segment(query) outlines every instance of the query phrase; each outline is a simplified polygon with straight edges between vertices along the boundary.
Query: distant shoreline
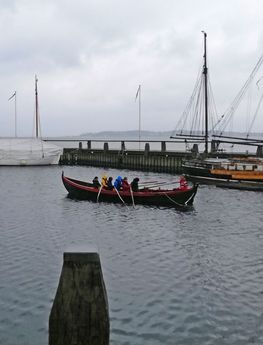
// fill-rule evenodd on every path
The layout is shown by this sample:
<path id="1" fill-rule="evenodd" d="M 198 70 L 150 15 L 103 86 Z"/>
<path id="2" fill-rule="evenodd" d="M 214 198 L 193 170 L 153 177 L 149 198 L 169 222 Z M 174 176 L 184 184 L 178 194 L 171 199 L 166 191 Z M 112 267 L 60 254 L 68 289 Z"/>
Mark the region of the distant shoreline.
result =
<path id="1" fill-rule="evenodd" d="M 44 138 L 71 139 L 81 140 L 96 139 L 117 139 L 121 140 L 138 139 L 139 135 L 139 130 L 131 130 L 129 131 L 111 131 L 91 132 L 83 133 L 79 135 L 69 136 L 62 136 L 46 137 Z M 164 140 L 170 140 L 170 136 L 172 135 L 172 131 L 141 131 L 140 135 L 141 141 L 146 140 L 152 138 L 160 138 Z M 242 136 L 246 137 L 246 133 L 242 132 L 226 132 L 225 134 L 229 136 Z M 263 138 L 263 132 L 255 133 L 251 133 L 250 137 L 258 137 Z"/>

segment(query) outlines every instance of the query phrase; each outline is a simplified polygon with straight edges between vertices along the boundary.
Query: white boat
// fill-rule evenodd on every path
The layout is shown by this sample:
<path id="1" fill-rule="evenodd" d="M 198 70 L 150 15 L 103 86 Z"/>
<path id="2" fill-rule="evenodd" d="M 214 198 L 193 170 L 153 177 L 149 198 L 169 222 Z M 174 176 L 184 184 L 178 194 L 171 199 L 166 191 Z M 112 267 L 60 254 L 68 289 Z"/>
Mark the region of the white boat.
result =
<path id="1" fill-rule="evenodd" d="M 62 148 L 49 143 L 37 138 L 0 138 L 0 166 L 21 166 L 44 165 L 54 165 L 58 164 L 60 157 L 62 153 Z"/>
<path id="2" fill-rule="evenodd" d="M 21 166 L 44 165 L 55 165 L 59 163 L 59 160 L 63 150 L 62 148 L 55 145 L 42 140 L 39 136 L 39 123 L 38 104 L 38 100 L 37 79 L 35 76 L 35 89 L 36 111 L 36 138 L 0 138 L 0 166 Z"/>

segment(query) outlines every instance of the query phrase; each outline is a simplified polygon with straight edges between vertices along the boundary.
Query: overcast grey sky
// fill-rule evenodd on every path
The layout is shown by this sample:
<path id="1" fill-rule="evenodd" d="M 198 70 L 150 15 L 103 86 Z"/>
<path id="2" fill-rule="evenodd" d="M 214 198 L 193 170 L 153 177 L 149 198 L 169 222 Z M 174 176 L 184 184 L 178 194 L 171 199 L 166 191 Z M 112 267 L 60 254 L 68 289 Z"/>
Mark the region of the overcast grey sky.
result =
<path id="1" fill-rule="evenodd" d="M 131 130 L 138 129 L 138 105 L 135 101 L 135 95 L 139 84 L 142 84 L 142 101 L 141 130 L 172 131 L 181 115 L 192 92 L 198 71 L 202 62 L 203 38 L 201 30 L 206 30 L 208 37 L 208 57 L 211 82 L 218 111 L 222 114 L 232 101 L 263 52 L 263 37 L 262 24 L 263 2 L 258 0 L 224 0 L 220 1 L 202 0 L 139 0 L 0 0 L 0 24 L 1 28 L 0 47 L 1 70 L 0 87 L 0 136 L 14 136 L 14 102 L 7 100 L 16 89 L 17 95 L 18 136 L 30 136 L 33 132 L 34 100 L 34 74 L 38 75 L 39 99 L 42 132 L 43 136 L 77 135 L 82 133 L 109 130 Z M 256 129 L 263 131 L 263 120 Z"/>

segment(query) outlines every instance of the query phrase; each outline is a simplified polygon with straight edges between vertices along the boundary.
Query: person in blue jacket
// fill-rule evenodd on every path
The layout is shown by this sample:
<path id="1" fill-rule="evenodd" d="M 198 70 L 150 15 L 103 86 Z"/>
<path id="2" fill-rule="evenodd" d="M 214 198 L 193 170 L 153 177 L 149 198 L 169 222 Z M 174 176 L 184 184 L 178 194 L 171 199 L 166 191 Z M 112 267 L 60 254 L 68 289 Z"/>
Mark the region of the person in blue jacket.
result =
<path id="1" fill-rule="evenodd" d="M 120 190 L 122 185 L 122 177 L 120 176 L 118 176 L 115 181 L 114 183 L 114 187 L 118 190 Z"/>

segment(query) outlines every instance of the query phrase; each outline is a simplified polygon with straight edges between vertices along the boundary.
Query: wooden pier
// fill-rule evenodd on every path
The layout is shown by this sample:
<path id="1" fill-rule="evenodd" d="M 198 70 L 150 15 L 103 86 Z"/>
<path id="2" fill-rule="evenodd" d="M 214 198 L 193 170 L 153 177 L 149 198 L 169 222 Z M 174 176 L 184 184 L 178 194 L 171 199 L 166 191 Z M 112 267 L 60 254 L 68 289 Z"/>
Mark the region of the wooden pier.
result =
<path id="1" fill-rule="evenodd" d="M 55 140 L 46 139 L 46 141 L 61 142 L 67 142 L 67 146 L 72 142 L 72 148 L 64 148 L 60 160 L 60 165 L 81 165 L 108 168 L 124 169 L 178 174 L 182 173 L 182 162 L 196 157 L 199 153 L 197 143 L 192 143 L 192 148 L 186 151 L 182 141 L 180 142 L 181 146 L 181 151 L 177 150 L 179 141 L 169 141 L 151 140 L 147 141 L 129 140 L 103 140 L 99 139 L 87 140 L 67 139 L 69 140 Z M 251 156 L 263 157 L 263 146 L 258 144 L 256 153 L 252 154 L 248 152 L 228 152 L 217 150 L 214 140 L 211 143 L 211 150 L 208 154 L 209 157 L 228 158 L 240 156 L 244 158 Z M 139 149 L 128 149 L 128 147 L 142 147 Z"/>
<path id="2" fill-rule="evenodd" d="M 134 150 L 126 149 L 126 142 L 122 141 L 119 141 L 120 145 L 119 149 L 109 149 L 109 143 L 118 142 L 116 141 L 110 141 L 104 142 L 100 141 L 103 146 L 102 148 L 93 148 L 94 144 L 99 142 L 99 139 L 93 142 L 89 141 L 83 142 L 79 142 L 77 148 L 64 148 L 63 153 L 60 160 L 60 164 L 65 165 L 82 165 L 109 168 L 125 169 L 147 171 L 170 173 L 181 173 L 182 160 L 192 157 L 193 153 L 191 152 L 170 151 L 166 149 L 167 142 L 163 141 L 154 141 L 144 142 L 144 149 L 138 150 Z M 151 144 L 158 145 L 159 142 L 160 150 L 151 150 Z"/>

